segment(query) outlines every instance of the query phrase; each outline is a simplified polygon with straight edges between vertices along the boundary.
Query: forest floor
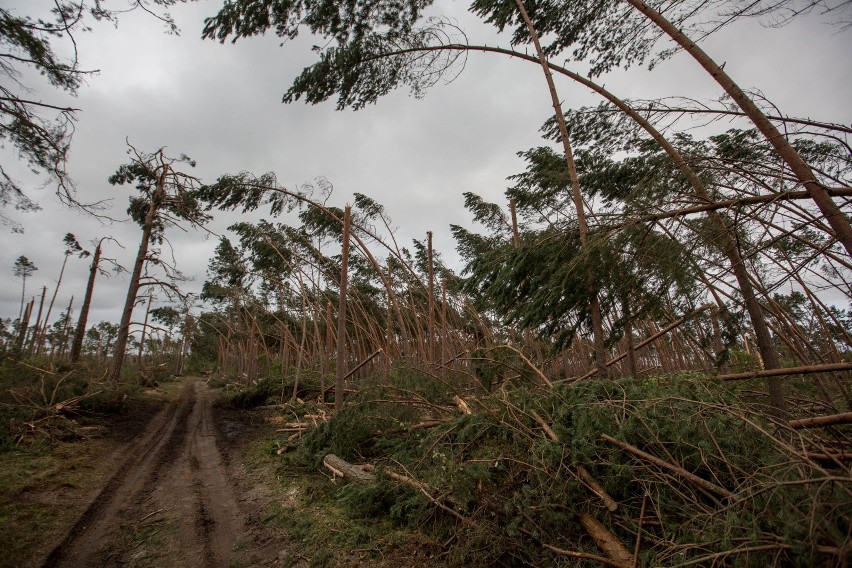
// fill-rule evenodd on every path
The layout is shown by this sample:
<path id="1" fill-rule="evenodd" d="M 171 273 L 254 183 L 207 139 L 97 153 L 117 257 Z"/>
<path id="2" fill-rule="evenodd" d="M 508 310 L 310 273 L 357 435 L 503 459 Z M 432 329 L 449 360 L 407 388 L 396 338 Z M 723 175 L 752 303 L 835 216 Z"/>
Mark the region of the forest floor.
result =
<path id="1" fill-rule="evenodd" d="M 252 424 L 248 415 L 223 410 L 229 417 L 215 416 L 214 391 L 198 378 L 186 378 L 145 392 L 142 397 L 127 401 L 127 410 L 120 417 L 105 417 L 90 427 L 92 435 L 88 439 L 64 442 L 48 450 L 24 449 L 4 455 L 0 469 L 0 514 L 5 526 L 0 541 L 0 566 L 120 566 L 171 567 L 258 566 L 277 564 L 285 535 L 264 526 L 262 512 L 271 496 L 271 478 L 265 484 L 258 477 L 272 475 L 268 470 L 254 471 L 244 463 L 245 453 L 262 434 L 261 424 Z"/>

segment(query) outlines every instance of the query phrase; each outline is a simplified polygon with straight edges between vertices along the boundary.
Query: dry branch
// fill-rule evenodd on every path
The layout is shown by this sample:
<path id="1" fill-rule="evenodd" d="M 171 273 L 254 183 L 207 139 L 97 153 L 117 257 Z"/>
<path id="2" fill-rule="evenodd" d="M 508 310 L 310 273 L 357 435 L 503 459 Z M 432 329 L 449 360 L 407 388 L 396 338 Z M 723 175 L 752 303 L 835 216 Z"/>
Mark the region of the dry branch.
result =
<path id="1" fill-rule="evenodd" d="M 733 493 L 706 480 L 686 470 L 645 452 L 627 443 L 617 440 L 606 434 L 601 434 L 602 439 L 612 443 L 637 456 L 658 466 L 673 472 L 690 481 L 701 488 L 723 497 L 728 498 L 734 497 Z"/>
<path id="2" fill-rule="evenodd" d="M 793 420 L 789 420 L 789 424 L 791 428 L 796 429 L 832 426 L 836 425 L 852 423 L 852 412 L 846 412 L 844 413 Z"/>
<path id="3" fill-rule="evenodd" d="M 755 371 L 734 374 L 720 375 L 716 377 L 719 380 L 729 381 L 738 380 L 743 380 L 757 378 L 776 377 L 792 375 L 815 374 L 813 373 L 847 371 L 852 370 L 852 362 L 844 362 L 842 363 L 836 363 L 785 368 Z"/>

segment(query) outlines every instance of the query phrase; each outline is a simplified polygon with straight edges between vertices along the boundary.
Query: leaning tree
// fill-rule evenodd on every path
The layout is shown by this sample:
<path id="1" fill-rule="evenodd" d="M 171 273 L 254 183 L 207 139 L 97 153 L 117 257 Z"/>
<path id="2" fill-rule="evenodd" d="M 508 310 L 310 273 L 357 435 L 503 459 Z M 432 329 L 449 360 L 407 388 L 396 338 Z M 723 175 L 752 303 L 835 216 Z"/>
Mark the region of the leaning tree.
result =
<path id="1" fill-rule="evenodd" d="M 110 378 L 115 381 L 119 380 L 128 341 L 132 314 L 141 285 L 156 285 L 164 287 L 179 294 L 179 290 L 174 284 L 146 276 L 143 283 L 143 269 L 149 261 L 155 260 L 158 266 L 166 266 L 159 258 L 159 248 L 165 241 L 165 232 L 168 227 L 181 225 L 181 220 L 194 227 L 202 226 L 210 217 L 203 212 L 201 204 L 196 196 L 196 189 L 200 184 L 198 179 L 175 169 L 176 164 L 186 164 L 193 168 L 196 163 L 183 154 L 177 158 L 168 157 L 162 148 L 152 153 L 144 153 L 131 146 L 128 151 L 132 161 L 123 165 L 108 180 L 113 185 L 135 184 L 138 195 L 131 197 L 128 213 L 143 231 L 133 267 L 114 349 L 114 358 Z"/>

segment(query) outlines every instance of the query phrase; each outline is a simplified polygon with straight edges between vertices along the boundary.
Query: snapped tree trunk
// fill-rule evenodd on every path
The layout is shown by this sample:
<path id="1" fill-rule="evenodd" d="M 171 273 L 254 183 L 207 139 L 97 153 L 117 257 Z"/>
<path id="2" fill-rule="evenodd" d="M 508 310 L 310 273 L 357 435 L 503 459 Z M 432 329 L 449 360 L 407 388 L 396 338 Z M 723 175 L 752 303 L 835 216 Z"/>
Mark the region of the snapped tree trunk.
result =
<path id="1" fill-rule="evenodd" d="M 76 362 L 80 359 L 87 320 L 92 298 L 94 285 L 100 261 L 102 242 L 99 242 L 95 250 L 92 262 L 90 269 L 90 273 L 85 294 L 78 321 L 71 353 L 71 362 Z"/>
<path id="2" fill-rule="evenodd" d="M 66 254 L 61 268 L 59 277 L 43 323 L 40 331 L 36 332 L 40 335 L 37 341 L 36 354 L 40 353 L 43 347 L 44 341 L 46 335 L 51 313 L 61 284 L 69 255 Z"/>
<path id="3" fill-rule="evenodd" d="M 348 283 L 348 264 L 351 206 L 347 205 L 345 209 L 342 243 L 342 250 L 341 273 L 339 291 L 339 307 L 337 325 L 337 373 L 335 387 L 335 411 L 341 410 L 344 393 L 344 380 L 346 372 L 346 298 Z"/>
<path id="4" fill-rule="evenodd" d="M 47 287 L 43 286 L 43 291 L 40 302 L 38 311 L 37 318 L 29 344 L 28 351 L 31 355 L 33 353 L 38 339 L 38 331 L 40 327 L 42 313 L 46 296 L 46 291 Z"/>

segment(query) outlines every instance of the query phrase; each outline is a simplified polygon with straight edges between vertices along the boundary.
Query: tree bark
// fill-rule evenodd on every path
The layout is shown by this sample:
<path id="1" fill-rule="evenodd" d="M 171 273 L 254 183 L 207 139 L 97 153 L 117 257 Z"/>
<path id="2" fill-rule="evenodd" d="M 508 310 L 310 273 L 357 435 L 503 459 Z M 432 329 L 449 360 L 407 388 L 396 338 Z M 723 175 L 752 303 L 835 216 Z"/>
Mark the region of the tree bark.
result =
<path id="1" fill-rule="evenodd" d="M 583 200 L 567 127 L 550 68 L 540 42 L 539 37 L 526 10 L 522 0 L 515 0 L 517 6 L 535 46 L 539 61 L 547 83 L 555 116 L 559 129 L 572 189 L 572 196 L 577 215 L 579 235 L 582 248 L 588 252 L 588 228 Z M 590 316 L 593 336 L 594 354 L 594 363 L 597 374 L 607 378 L 609 373 L 606 364 L 605 342 L 600 304 L 596 287 L 593 268 L 589 266 L 587 278 L 589 297 Z"/>
<path id="2" fill-rule="evenodd" d="M 131 276 L 126 299 L 114 347 L 113 363 L 110 375 L 110 379 L 115 382 L 120 381 L 121 371 L 125 356 L 132 314 L 136 299 L 143 267 L 147 259 L 148 246 L 159 207 L 165 192 L 165 182 L 168 169 L 166 166 L 158 179 L 156 188 L 151 200 L 143 225 L 142 236 Z"/>
<path id="3" fill-rule="evenodd" d="M 341 409 L 344 395 L 344 379 L 346 372 L 346 297 L 348 285 L 348 266 L 351 210 L 351 206 L 347 205 L 345 209 L 342 243 L 341 275 L 339 289 L 339 307 L 337 325 L 337 373 L 335 385 L 335 400 L 334 407 L 336 412 Z"/>
<path id="4" fill-rule="evenodd" d="M 102 240 L 96 247 L 90 269 L 90 273 L 84 298 L 80 314 L 77 325 L 74 342 L 72 347 L 71 358 L 72 363 L 78 361 L 81 355 L 83 340 L 87 323 L 88 313 L 90 308 L 94 285 L 99 265 L 102 246 Z"/>

